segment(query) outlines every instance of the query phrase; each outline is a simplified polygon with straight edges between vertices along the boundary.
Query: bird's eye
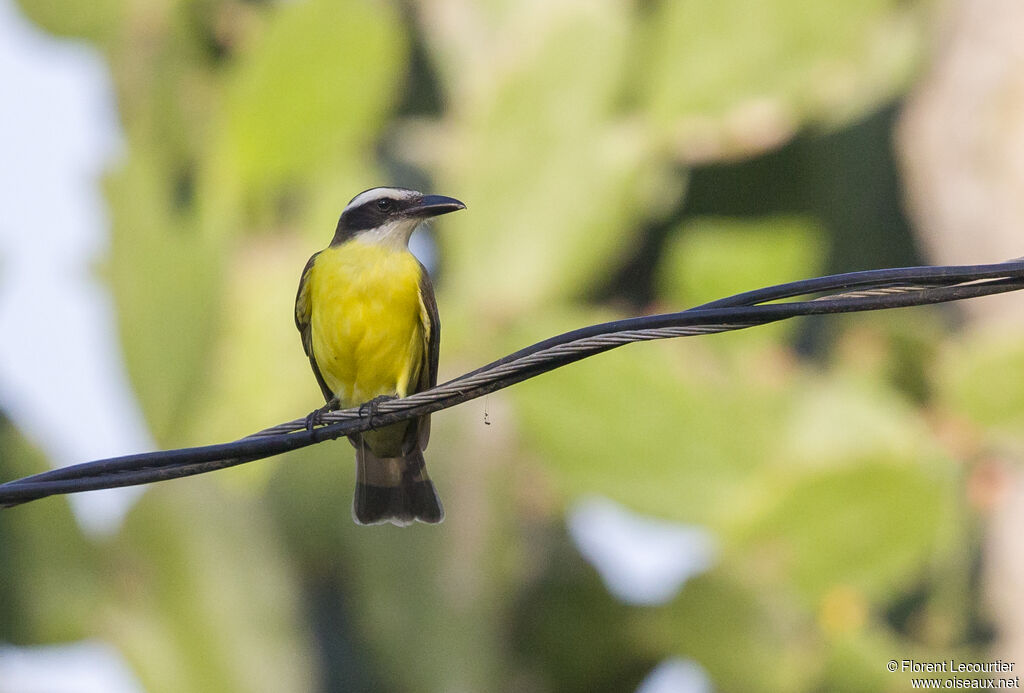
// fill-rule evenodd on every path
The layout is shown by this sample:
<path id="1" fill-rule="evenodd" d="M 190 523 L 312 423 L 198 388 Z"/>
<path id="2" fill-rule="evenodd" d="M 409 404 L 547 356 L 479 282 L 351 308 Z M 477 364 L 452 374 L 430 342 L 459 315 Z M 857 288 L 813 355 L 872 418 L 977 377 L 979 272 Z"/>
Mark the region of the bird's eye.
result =
<path id="1" fill-rule="evenodd" d="M 379 199 L 376 203 L 378 210 L 382 212 L 388 212 L 392 211 L 393 205 L 392 200 L 384 198 L 386 199 Z"/>

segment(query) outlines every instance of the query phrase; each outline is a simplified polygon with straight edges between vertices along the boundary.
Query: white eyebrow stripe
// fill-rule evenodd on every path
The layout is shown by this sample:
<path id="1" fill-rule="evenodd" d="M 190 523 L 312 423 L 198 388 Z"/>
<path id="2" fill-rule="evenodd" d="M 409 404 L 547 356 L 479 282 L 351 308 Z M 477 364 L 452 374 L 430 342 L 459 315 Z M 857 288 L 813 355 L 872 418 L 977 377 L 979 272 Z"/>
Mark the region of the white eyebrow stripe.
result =
<path id="1" fill-rule="evenodd" d="M 409 199 L 420 194 L 416 191 L 403 188 L 385 187 L 378 187 L 364 191 L 353 198 L 348 204 L 345 209 L 346 210 L 355 208 L 367 203 L 383 198 L 404 199 Z"/>

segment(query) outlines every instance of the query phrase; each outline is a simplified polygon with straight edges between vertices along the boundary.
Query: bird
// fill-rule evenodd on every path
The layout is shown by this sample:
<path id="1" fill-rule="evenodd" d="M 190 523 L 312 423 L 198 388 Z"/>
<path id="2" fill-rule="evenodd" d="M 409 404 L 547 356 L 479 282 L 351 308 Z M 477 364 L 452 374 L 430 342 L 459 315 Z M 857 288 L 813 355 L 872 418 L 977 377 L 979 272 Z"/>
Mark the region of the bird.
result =
<path id="1" fill-rule="evenodd" d="M 344 208 L 329 246 L 311 256 L 302 271 L 295 303 L 295 320 L 304 350 L 327 404 L 306 417 L 310 429 L 327 410 L 367 405 L 374 407 L 384 400 L 416 393 L 436 385 L 440 338 L 440 323 L 433 287 L 427 271 L 407 247 L 412 232 L 427 219 L 464 209 L 466 204 L 449 196 L 424 194 L 407 188 L 377 187 L 359 193 Z M 353 520 L 362 526 L 389 523 L 404 527 L 414 522 L 439 523 L 444 519 L 444 508 L 426 469 L 423 453 L 431 433 L 429 414 L 350 436 L 356 459 L 356 484 L 352 509 Z"/>

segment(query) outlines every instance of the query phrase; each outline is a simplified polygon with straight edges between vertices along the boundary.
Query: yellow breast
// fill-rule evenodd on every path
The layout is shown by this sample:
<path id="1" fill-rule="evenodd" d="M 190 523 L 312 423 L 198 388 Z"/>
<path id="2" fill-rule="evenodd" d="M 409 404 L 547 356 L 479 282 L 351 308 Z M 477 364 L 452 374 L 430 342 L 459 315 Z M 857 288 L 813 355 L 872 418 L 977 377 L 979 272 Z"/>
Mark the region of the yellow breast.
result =
<path id="1" fill-rule="evenodd" d="M 309 276 L 312 346 L 314 356 L 326 384 L 339 399 L 343 407 L 355 406 L 381 395 L 406 396 L 417 382 L 424 354 L 424 328 L 421 322 L 421 305 L 419 295 L 421 268 L 409 251 L 390 248 L 356 239 L 324 250 L 317 256 Z"/>

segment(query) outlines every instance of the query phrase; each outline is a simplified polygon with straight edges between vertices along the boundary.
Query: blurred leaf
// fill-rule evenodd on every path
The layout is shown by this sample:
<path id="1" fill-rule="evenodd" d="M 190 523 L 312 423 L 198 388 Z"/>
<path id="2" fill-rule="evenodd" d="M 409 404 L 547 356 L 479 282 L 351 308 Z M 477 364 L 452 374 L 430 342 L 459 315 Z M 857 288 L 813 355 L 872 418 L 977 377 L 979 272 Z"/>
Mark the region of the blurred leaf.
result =
<path id="1" fill-rule="evenodd" d="M 206 222 L 216 225 L 238 221 L 222 215 L 242 204 L 246 212 L 274 211 L 285 193 L 301 194 L 303 187 L 331 168 L 366 171 L 360 161 L 370 158 L 372 146 L 387 120 L 387 110 L 398 94 L 406 48 L 397 13 L 388 5 L 367 0 L 312 0 L 276 5 L 264 34 L 244 47 L 227 77 L 223 116 L 204 176 L 204 197 L 213 210 Z M 334 192 L 344 196 L 340 206 L 359 190 Z"/>
<path id="2" fill-rule="evenodd" d="M 773 572 L 781 582 L 790 583 L 814 604 L 835 584 L 850 585 L 876 599 L 907 583 L 935 551 L 941 521 L 950 500 L 951 480 L 940 472 L 897 461 L 875 459 L 859 464 L 807 474 L 787 488 L 776 490 L 777 503 L 752 520 L 744 544 L 758 556 L 757 563 L 766 572 Z"/>
<path id="3" fill-rule="evenodd" d="M 784 427 L 778 431 L 778 465 L 764 469 L 760 480 L 751 480 L 745 519 L 734 527 L 735 551 L 756 566 L 755 571 L 778 584 L 793 585 L 813 605 L 838 584 L 854 588 L 873 601 L 904 587 L 933 559 L 947 549 L 953 537 L 946 518 L 959 511 L 954 492 L 958 472 L 933 438 L 921 414 L 896 392 L 880 384 L 875 377 L 860 379 L 841 361 L 837 375 L 801 383 Z"/>
<path id="4" fill-rule="evenodd" d="M 566 499 L 584 494 L 602 494 L 641 512 L 686 521 L 715 525 L 730 514 L 730 499 L 737 498 L 751 472 L 775 460 L 777 433 L 787 414 L 790 398 L 780 379 L 754 371 L 764 363 L 748 362 L 749 372 L 733 373 L 718 371 L 722 364 L 702 347 L 689 341 L 669 344 L 648 343 L 633 345 L 585 360 L 515 387 L 512 393 L 521 416 L 524 435 L 530 446 L 543 456 L 543 464 Z M 592 315 L 577 321 L 581 324 L 599 321 Z"/>
<path id="5" fill-rule="evenodd" d="M 54 498 L 8 509 L 0 509 L 0 642 L 26 643 L 71 640 L 97 634 L 90 628 L 94 622 L 100 585 L 98 577 L 100 565 L 95 549 L 82 533 L 64 498 Z M 4 418 L 0 415 L 0 480 L 6 481 L 21 476 L 41 472 L 46 466 L 39 452 L 29 445 Z"/>
<path id="6" fill-rule="evenodd" d="M 109 636 L 130 659 L 148 691 L 310 691 L 315 679 L 295 583 L 268 519 L 253 503 L 215 491 L 207 480 L 179 481 L 151 489 L 131 513 L 115 549 L 118 560 L 106 622 Z"/>
<path id="7" fill-rule="evenodd" d="M 812 0 L 775 0 L 768 2 L 682 0 L 656 4 L 646 19 L 642 42 L 647 54 L 636 72 L 639 101 L 654 126 L 684 159 L 722 158 L 759 152 L 786 141 L 805 120 L 835 122 L 854 117 L 891 98 L 907 80 L 920 52 L 922 27 L 914 5 L 898 0 L 869 0 L 853 3 L 823 3 Z"/>
<path id="8" fill-rule="evenodd" d="M 857 314 L 830 317 L 839 335 L 834 349 L 837 368 L 845 375 L 857 378 L 863 386 L 879 389 L 883 384 L 891 387 L 893 396 L 905 398 L 904 409 L 909 405 L 930 404 L 933 396 L 933 373 L 937 357 L 947 336 L 948 317 L 943 306 L 925 306 L 921 307 L 875 312 L 869 315 Z"/>
<path id="9" fill-rule="evenodd" d="M 82 38 L 99 43 L 105 43 L 115 35 L 119 28 L 125 9 L 125 3 L 118 0 L 97 0 L 93 2 L 69 3 L 62 0 L 15 0 L 21 9 L 31 21 L 50 33 L 62 36 Z"/>
<path id="10" fill-rule="evenodd" d="M 296 451 L 269 465 L 273 472 L 273 482 L 267 485 L 266 497 L 277 524 L 285 538 L 292 561 L 308 574 L 325 574 L 347 564 L 348 560 L 339 549 L 345 537 L 345 526 L 351 523 L 351 505 L 354 482 L 354 453 L 346 440 L 339 440 Z"/>
<path id="11" fill-rule="evenodd" d="M 222 238 L 201 234 L 188 219 L 173 216 L 166 171 L 140 150 L 108 181 L 113 217 L 112 242 L 107 272 L 118 310 L 119 326 L 126 365 L 152 431 L 162 443 L 183 439 L 183 423 L 210 349 L 220 292 L 219 284 L 224 252 Z"/>
<path id="12" fill-rule="evenodd" d="M 664 250 L 658 275 L 658 282 L 663 299 L 682 306 L 696 305 L 752 289 L 817 276 L 824 264 L 824 244 L 822 229 L 811 219 L 796 217 L 771 217 L 755 220 L 705 217 L 689 221 L 675 233 Z"/>
<path id="13" fill-rule="evenodd" d="M 117 84 L 120 120 L 129 140 L 129 156 L 141 156 L 156 164 L 165 180 L 167 197 L 178 212 L 190 210 L 195 201 L 196 162 L 208 146 L 209 127 L 218 99 L 220 61 L 211 54 L 210 43 L 217 19 L 211 1 L 224 10 L 233 6 L 232 0 L 164 0 L 156 3 L 135 3 L 118 47 L 110 58 L 110 67 Z M 124 47 L 124 43 L 141 47 L 133 50 Z"/>
<path id="14" fill-rule="evenodd" d="M 898 659 L 911 658 L 921 661 L 943 661 L 943 653 L 931 648 L 922 650 L 918 644 L 895 638 L 881 629 L 872 629 L 867 631 L 832 640 L 826 653 L 824 679 L 820 689 L 844 693 L 859 693 L 863 691 L 907 691 L 909 675 L 901 673 L 890 673 L 883 664 L 894 658 Z"/>
<path id="15" fill-rule="evenodd" d="M 481 690 L 500 678 L 502 650 L 499 624 L 507 606 L 507 586 L 517 575 L 514 565 L 504 560 L 510 541 L 503 523 L 495 522 L 487 502 L 474 508 L 467 503 L 457 513 L 451 510 L 480 483 L 488 487 L 495 482 L 486 470 L 468 468 L 453 449 L 437 440 L 437 424 L 427 461 L 450 515 L 439 525 L 358 527 L 351 520 L 353 481 L 352 448 L 345 440 L 320 446 L 318 450 L 290 456 L 297 464 L 279 467 L 270 491 L 273 506 L 287 535 L 296 562 L 311 579 L 331 613 L 324 616 L 327 639 L 336 658 L 352 655 L 337 642 L 354 630 L 362 652 L 372 652 L 376 673 L 391 691 Z"/>
<path id="16" fill-rule="evenodd" d="M 671 651 L 695 660 L 708 671 L 717 691 L 791 691 L 808 690 L 816 672 L 820 644 L 809 632 L 807 615 L 784 603 L 773 603 L 774 595 L 747 587 L 726 572 L 716 571 L 689 581 L 679 597 L 664 609 L 650 615 L 650 620 L 640 618 L 649 614 L 638 614 L 636 633 L 640 639 L 661 643 Z"/>
<path id="17" fill-rule="evenodd" d="M 798 217 L 770 217 L 756 220 L 721 218 L 699 218 L 686 223 L 668 242 L 662 254 L 657 275 L 659 296 L 674 311 L 754 289 L 816 276 L 823 269 L 825 252 L 822 229 L 811 220 Z M 792 320 L 741 331 L 718 343 L 755 342 L 776 342 L 796 329 L 801 323 Z"/>
<path id="18" fill-rule="evenodd" d="M 510 612 L 512 637 L 517 654 L 527 663 L 526 676 L 542 676 L 547 687 L 538 689 L 564 692 L 606 690 L 634 690 L 644 676 L 666 652 L 645 642 L 638 643 L 632 628 L 636 626 L 636 610 L 610 597 L 595 570 L 584 562 L 566 536 L 553 527 L 543 547 L 552 553 L 544 556 L 545 573 L 529 583 L 517 598 Z"/>
<path id="19" fill-rule="evenodd" d="M 1024 425 L 1024 389 L 1019 386 L 1024 380 L 1024 345 L 1018 335 L 1000 332 L 978 332 L 965 334 L 960 342 L 948 344 L 941 354 L 940 366 L 934 371 L 938 397 L 943 406 L 977 425 L 992 429 L 997 436 L 1019 443 Z"/>
<path id="20" fill-rule="evenodd" d="M 790 468 L 829 468 L 836 464 L 875 457 L 909 460 L 923 458 L 940 460 L 938 449 L 925 422 L 916 409 L 896 392 L 880 383 L 875 372 L 871 378 L 859 378 L 859 373 L 840 372 L 806 379 L 795 396 L 790 418 L 779 434 L 778 442 L 785 450 L 786 466 Z"/>
<path id="21" fill-rule="evenodd" d="M 616 101 L 624 70 L 630 23 L 627 4 L 619 1 L 505 4 L 492 6 L 490 14 L 466 10 L 466 23 L 477 22 L 475 31 L 494 40 L 473 43 L 468 53 L 438 56 L 451 89 L 466 97 L 445 123 L 438 161 L 439 188 L 465 201 L 471 213 L 447 219 L 440 240 L 445 249 L 446 290 L 468 301 L 472 313 L 515 312 L 553 297 L 582 294 L 630 244 L 645 205 L 662 206 L 680 196 L 679 187 L 659 165 L 652 166 L 646 131 L 616 117 Z M 486 79 L 476 79 L 479 67 L 497 62 L 503 65 Z M 464 72 L 445 61 L 474 56 Z"/>
<path id="22" fill-rule="evenodd" d="M 322 404 L 323 400 L 294 325 L 294 298 L 299 276 L 309 253 L 293 239 L 263 237 L 234 252 L 228 265 L 223 307 L 218 316 L 216 342 L 204 367 L 204 385 L 194 396 L 195 411 L 188 427 L 190 440 L 197 444 L 240 437 L 258 429 L 301 416 Z M 250 465 L 266 472 L 268 465 Z"/>

